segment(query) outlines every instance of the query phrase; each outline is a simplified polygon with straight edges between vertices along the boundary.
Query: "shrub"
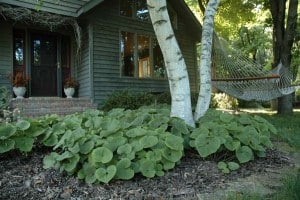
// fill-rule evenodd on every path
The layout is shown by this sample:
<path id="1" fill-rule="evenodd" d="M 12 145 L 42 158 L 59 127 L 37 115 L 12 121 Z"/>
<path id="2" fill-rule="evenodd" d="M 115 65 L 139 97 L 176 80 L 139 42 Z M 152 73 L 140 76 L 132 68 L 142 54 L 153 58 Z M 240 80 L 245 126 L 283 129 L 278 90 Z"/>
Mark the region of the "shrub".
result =
<path id="1" fill-rule="evenodd" d="M 265 157 L 265 147 L 272 147 L 272 144 L 270 140 L 270 135 L 278 133 L 277 132 L 276 128 L 266 120 L 259 116 L 253 116 L 243 113 L 234 115 L 224 112 L 213 110 L 209 110 L 203 118 L 201 118 L 199 122 L 200 126 L 193 130 L 190 136 L 190 146 L 195 148 L 197 150 L 201 157 L 207 157 L 217 152 L 224 151 L 228 151 L 233 153 L 239 163 L 244 163 L 254 159 L 254 155 L 261 157 Z M 230 161 L 229 163 L 221 162 L 217 165 L 221 170 L 226 173 L 239 167 L 238 163 Z"/>
<path id="2" fill-rule="evenodd" d="M 144 105 L 148 105 L 156 103 L 155 102 L 154 94 L 142 92 L 135 92 L 127 90 L 123 90 L 121 91 L 116 91 L 112 92 L 110 96 L 106 99 L 100 108 L 101 110 L 108 111 L 114 108 L 134 109 L 136 109 Z"/>
<path id="3" fill-rule="evenodd" d="M 240 164 L 253 160 L 255 156 L 265 156 L 265 147 L 271 147 L 270 134 L 276 133 L 276 129 L 264 119 L 258 116 L 250 116 L 246 114 L 234 115 L 225 112 L 209 110 L 196 128 L 192 128 L 185 124 L 183 120 L 170 117 L 170 110 L 168 106 L 158 105 L 154 106 L 142 107 L 136 110 L 114 109 L 106 113 L 98 110 L 93 110 L 61 117 L 55 115 L 42 117 L 38 119 L 21 119 L 15 122 L 0 126 L 0 154 L 15 149 L 25 152 L 31 152 L 36 140 L 45 146 L 53 148 L 53 152 L 43 158 L 44 168 L 54 168 L 72 174 L 76 174 L 79 179 L 83 179 L 89 183 L 107 183 L 114 179 L 128 180 L 138 173 L 148 178 L 156 176 L 163 176 L 166 171 L 173 169 L 183 156 L 185 148 L 195 148 L 201 157 L 205 158 L 216 153 L 231 152 L 235 157 L 220 161 L 217 166 L 225 173 L 238 169 Z"/>
<path id="4" fill-rule="evenodd" d="M 295 96 L 295 100 L 296 102 L 300 102 L 300 89 L 298 89 L 297 91 L 296 89 Z"/>
<path id="5" fill-rule="evenodd" d="M 237 99 L 228 95 L 224 93 L 216 93 L 212 95 L 211 104 L 210 103 L 211 108 L 229 109 L 237 109 L 239 104 Z"/>
<path id="6" fill-rule="evenodd" d="M 8 108 L 9 104 L 10 93 L 6 87 L 5 86 L 1 86 L 0 89 L 0 112 L 2 113 L 3 110 Z"/>

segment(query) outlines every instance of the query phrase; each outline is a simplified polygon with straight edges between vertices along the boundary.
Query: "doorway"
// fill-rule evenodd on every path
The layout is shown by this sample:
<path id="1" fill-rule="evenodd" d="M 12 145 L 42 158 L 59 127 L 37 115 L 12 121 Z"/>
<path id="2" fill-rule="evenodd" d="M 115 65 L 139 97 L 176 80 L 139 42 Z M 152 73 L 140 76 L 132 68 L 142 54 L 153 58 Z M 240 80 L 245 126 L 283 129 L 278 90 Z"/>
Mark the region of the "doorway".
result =
<path id="1" fill-rule="evenodd" d="M 31 96 L 58 96 L 58 92 L 57 87 L 58 89 L 57 81 L 58 83 L 57 50 L 57 36 L 52 35 L 32 34 L 31 37 Z"/>

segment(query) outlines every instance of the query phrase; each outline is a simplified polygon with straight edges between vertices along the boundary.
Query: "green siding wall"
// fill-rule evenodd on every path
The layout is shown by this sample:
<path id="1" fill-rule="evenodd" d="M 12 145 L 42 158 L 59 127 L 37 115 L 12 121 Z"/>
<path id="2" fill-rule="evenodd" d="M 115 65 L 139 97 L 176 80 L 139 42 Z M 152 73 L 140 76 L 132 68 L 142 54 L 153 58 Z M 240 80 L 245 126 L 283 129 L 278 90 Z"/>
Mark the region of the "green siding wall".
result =
<path id="1" fill-rule="evenodd" d="M 91 72 L 90 74 L 91 66 L 90 58 L 91 52 L 90 54 L 89 34 L 89 26 L 85 25 L 81 27 L 84 27 L 82 31 L 82 41 L 81 53 L 80 64 L 77 68 L 77 78 L 80 84 L 79 93 L 79 97 L 88 97 L 92 98 L 92 94 L 91 89 L 92 91 L 91 80 Z M 76 56 L 75 54 L 75 58 L 76 60 Z"/>
<path id="2" fill-rule="evenodd" d="M 90 38 L 90 41 L 93 40 L 93 63 L 92 61 L 93 69 L 93 74 L 94 94 L 95 102 L 101 104 L 107 97 L 112 92 L 116 90 L 129 89 L 139 91 L 145 91 L 160 92 L 169 90 L 168 80 L 146 79 L 120 77 L 119 36 L 121 30 L 126 31 L 135 32 L 155 36 L 151 22 L 144 22 L 133 20 L 129 18 L 119 16 L 118 5 L 118 0 L 113 0 L 109 1 L 106 1 L 96 8 L 94 10 L 88 18 L 93 26 L 93 38 Z M 182 50 L 187 65 L 190 78 L 192 92 L 195 91 L 197 85 L 196 76 L 197 72 L 196 65 L 195 39 L 188 33 L 184 31 L 190 29 L 185 26 L 183 21 L 180 20 L 180 16 L 178 16 L 178 31 L 176 31 L 176 35 Z"/>
<path id="3" fill-rule="evenodd" d="M 11 84 L 10 83 L 6 76 L 12 72 L 13 61 L 12 54 L 13 56 L 12 50 L 13 52 L 12 41 L 12 27 L 7 23 L 0 20 L 0 86 L 4 86 L 3 85 L 10 87 Z"/>

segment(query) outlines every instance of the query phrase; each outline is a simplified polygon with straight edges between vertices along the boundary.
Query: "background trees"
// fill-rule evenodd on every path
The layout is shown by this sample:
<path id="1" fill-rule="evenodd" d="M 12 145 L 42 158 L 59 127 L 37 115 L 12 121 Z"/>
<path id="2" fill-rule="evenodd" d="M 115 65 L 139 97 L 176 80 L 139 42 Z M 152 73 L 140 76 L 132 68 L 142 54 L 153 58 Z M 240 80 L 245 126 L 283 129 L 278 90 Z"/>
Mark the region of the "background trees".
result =
<path id="1" fill-rule="evenodd" d="M 240 50 L 245 54 L 266 66 L 266 68 L 270 69 L 278 64 L 280 60 L 293 72 L 295 79 L 300 65 L 300 21 L 296 14 L 300 11 L 298 0 L 281 0 L 277 1 L 267 0 L 250 0 L 244 1 L 240 0 L 236 1 L 228 0 L 222 0 L 219 7 L 215 20 L 216 22 L 215 29 L 219 36 L 228 41 L 231 45 Z M 196 14 L 201 21 L 205 8 L 207 4 L 207 0 L 185 0 L 186 2 Z M 292 100 L 293 96 L 289 95 L 279 99 L 278 109 L 278 113 L 282 114 L 287 113 L 292 113 Z M 300 79 L 299 74 L 297 79 Z"/>

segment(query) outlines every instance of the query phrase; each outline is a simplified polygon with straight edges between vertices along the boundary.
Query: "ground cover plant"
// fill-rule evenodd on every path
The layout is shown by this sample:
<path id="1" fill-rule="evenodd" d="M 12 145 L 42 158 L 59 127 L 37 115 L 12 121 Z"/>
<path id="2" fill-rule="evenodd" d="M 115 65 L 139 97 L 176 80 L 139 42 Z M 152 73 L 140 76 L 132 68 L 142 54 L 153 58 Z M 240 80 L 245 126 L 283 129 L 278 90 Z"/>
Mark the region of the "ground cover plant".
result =
<path id="1" fill-rule="evenodd" d="M 22 119 L 12 123 L 0 125 L 0 154 L 16 149 L 26 153 L 30 152 L 35 144 L 39 143 L 45 146 L 52 148 L 52 152 L 43 158 L 44 168 L 53 168 L 71 174 L 75 174 L 79 179 L 83 179 L 88 183 L 107 183 L 114 179 L 129 180 L 137 174 L 141 174 L 146 177 L 163 176 L 166 171 L 174 168 L 184 155 L 185 149 L 195 149 L 203 159 L 216 153 L 229 155 L 218 163 L 218 167 L 225 173 L 238 169 L 241 164 L 252 160 L 257 156 L 265 156 L 265 148 L 272 146 L 270 139 L 271 134 L 276 134 L 276 128 L 261 117 L 244 114 L 235 115 L 214 110 L 210 110 L 205 117 L 200 120 L 197 128 L 188 127 L 182 120 L 175 118 L 170 118 L 170 111 L 168 106 L 158 106 L 142 107 L 136 110 L 114 109 L 108 112 L 104 112 L 97 110 L 90 110 L 83 113 L 70 115 L 65 117 L 47 116 L 36 119 Z"/>

